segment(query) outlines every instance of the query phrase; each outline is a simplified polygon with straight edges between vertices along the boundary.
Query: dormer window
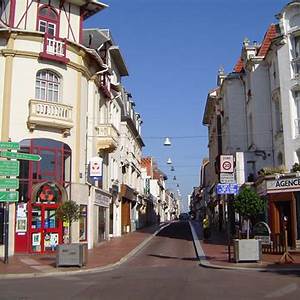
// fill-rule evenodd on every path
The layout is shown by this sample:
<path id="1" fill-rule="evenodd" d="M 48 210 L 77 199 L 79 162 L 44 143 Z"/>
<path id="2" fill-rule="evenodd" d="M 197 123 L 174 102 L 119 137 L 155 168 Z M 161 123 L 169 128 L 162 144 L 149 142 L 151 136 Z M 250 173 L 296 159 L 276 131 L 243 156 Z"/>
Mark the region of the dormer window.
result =
<path id="1" fill-rule="evenodd" d="M 48 6 L 44 6 L 39 9 L 38 18 L 38 30 L 47 34 L 50 36 L 57 36 L 58 34 L 58 29 L 59 21 L 58 16 L 56 12 L 52 7 Z"/>

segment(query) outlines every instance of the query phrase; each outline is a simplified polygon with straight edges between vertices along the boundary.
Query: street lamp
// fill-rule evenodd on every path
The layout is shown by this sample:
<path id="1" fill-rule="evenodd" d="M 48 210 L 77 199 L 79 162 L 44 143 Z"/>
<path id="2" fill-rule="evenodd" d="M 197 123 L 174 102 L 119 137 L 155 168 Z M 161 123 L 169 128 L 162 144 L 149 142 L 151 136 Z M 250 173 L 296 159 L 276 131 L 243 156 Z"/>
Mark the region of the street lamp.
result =
<path id="1" fill-rule="evenodd" d="M 172 164 L 172 162 L 171 158 L 168 158 L 167 163 L 168 164 Z"/>
<path id="2" fill-rule="evenodd" d="M 169 138 L 167 137 L 166 137 L 164 142 L 164 146 L 171 146 L 171 143 Z"/>

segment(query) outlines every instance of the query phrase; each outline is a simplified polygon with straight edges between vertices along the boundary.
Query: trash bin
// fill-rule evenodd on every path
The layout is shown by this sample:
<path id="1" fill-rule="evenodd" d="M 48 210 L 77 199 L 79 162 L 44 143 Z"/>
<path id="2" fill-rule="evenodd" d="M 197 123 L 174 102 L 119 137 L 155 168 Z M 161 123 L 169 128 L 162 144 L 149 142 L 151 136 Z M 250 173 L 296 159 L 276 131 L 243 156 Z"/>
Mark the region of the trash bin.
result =
<path id="1" fill-rule="evenodd" d="M 73 243 L 71 244 L 64 244 L 58 245 L 56 255 L 56 267 L 65 266 L 77 266 L 81 267 L 87 264 L 87 244 L 77 243 Z"/>

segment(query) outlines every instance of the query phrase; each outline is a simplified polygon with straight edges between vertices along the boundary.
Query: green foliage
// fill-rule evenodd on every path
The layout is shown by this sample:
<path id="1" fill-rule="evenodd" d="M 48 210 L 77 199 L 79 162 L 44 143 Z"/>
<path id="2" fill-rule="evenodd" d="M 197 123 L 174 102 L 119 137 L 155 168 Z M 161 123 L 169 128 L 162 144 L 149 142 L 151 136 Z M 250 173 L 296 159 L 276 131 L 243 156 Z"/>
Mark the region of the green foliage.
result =
<path id="1" fill-rule="evenodd" d="M 80 217 L 80 208 L 78 204 L 74 201 L 71 200 L 69 201 L 64 202 L 57 208 L 56 213 L 57 218 L 63 221 L 69 222 L 70 225 L 73 221 L 77 221 Z"/>
<path id="2" fill-rule="evenodd" d="M 234 205 L 235 210 L 240 214 L 243 218 L 248 219 L 254 218 L 260 213 L 264 210 L 264 200 L 259 197 L 259 196 L 253 188 L 248 187 L 244 187 L 235 198 Z"/>
<path id="3" fill-rule="evenodd" d="M 271 167 L 266 167 L 262 168 L 259 172 L 259 175 L 263 175 L 264 176 L 275 174 L 277 173 L 282 174 L 286 172 L 287 171 L 286 167 L 282 165 L 283 166 Z"/>
<path id="4" fill-rule="evenodd" d="M 292 167 L 291 172 L 299 172 L 300 170 L 300 164 L 299 163 L 295 163 Z"/>

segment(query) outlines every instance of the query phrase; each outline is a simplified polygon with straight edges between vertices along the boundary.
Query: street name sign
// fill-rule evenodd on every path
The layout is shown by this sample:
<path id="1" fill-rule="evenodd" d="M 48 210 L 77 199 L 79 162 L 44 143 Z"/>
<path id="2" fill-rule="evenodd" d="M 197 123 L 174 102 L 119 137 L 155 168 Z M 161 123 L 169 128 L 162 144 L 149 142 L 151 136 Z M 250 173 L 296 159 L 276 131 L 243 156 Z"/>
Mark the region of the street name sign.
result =
<path id="1" fill-rule="evenodd" d="M 0 161 L 0 175 L 5 176 L 18 176 L 19 174 L 19 161 L 7 161 L 3 160 L 5 161 Z"/>
<path id="2" fill-rule="evenodd" d="M 233 173 L 220 173 L 220 183 L 232 183 L 232 184 L 236 183 L 235 176 L 235 174 Z"/>
<path id="3" fill-rule="evenodd" d="M 239 190 L 238 184 L 223 184 L 219 183 L 218 185 L 217 183 L 216 190 L 217 194 L 237 194 L 238 192 L 238 188 Z"/>
<path id="4" fill-rule="evenodd" d="M 11 159 L 29 160 L 32 161 L 39 161 L 41 160 L 41 156 L 40 155 L 32 154 L 23 153 L 13 152 L 5 151 L 1 151 L 0 154 L 1 157 L 3 157 Z"/>
<path id="5" fill-rule="evenodd" d="M 15 178 L 0 178 L 0 189 L 18 189 L 19 187 L 19 179 Z"/>
<path id="6" fill-rule="evenodd" d="M 20 149 L 20 144 L 16 142 L 0 142 L 0 149 L 3 149 L 16 150 Z"/>
<path id="7" fill-rule="evenodd" d="M 17 191 L 0 191 L 0 202 L 18 202 L 19 196 L 19 192 Z"/>

